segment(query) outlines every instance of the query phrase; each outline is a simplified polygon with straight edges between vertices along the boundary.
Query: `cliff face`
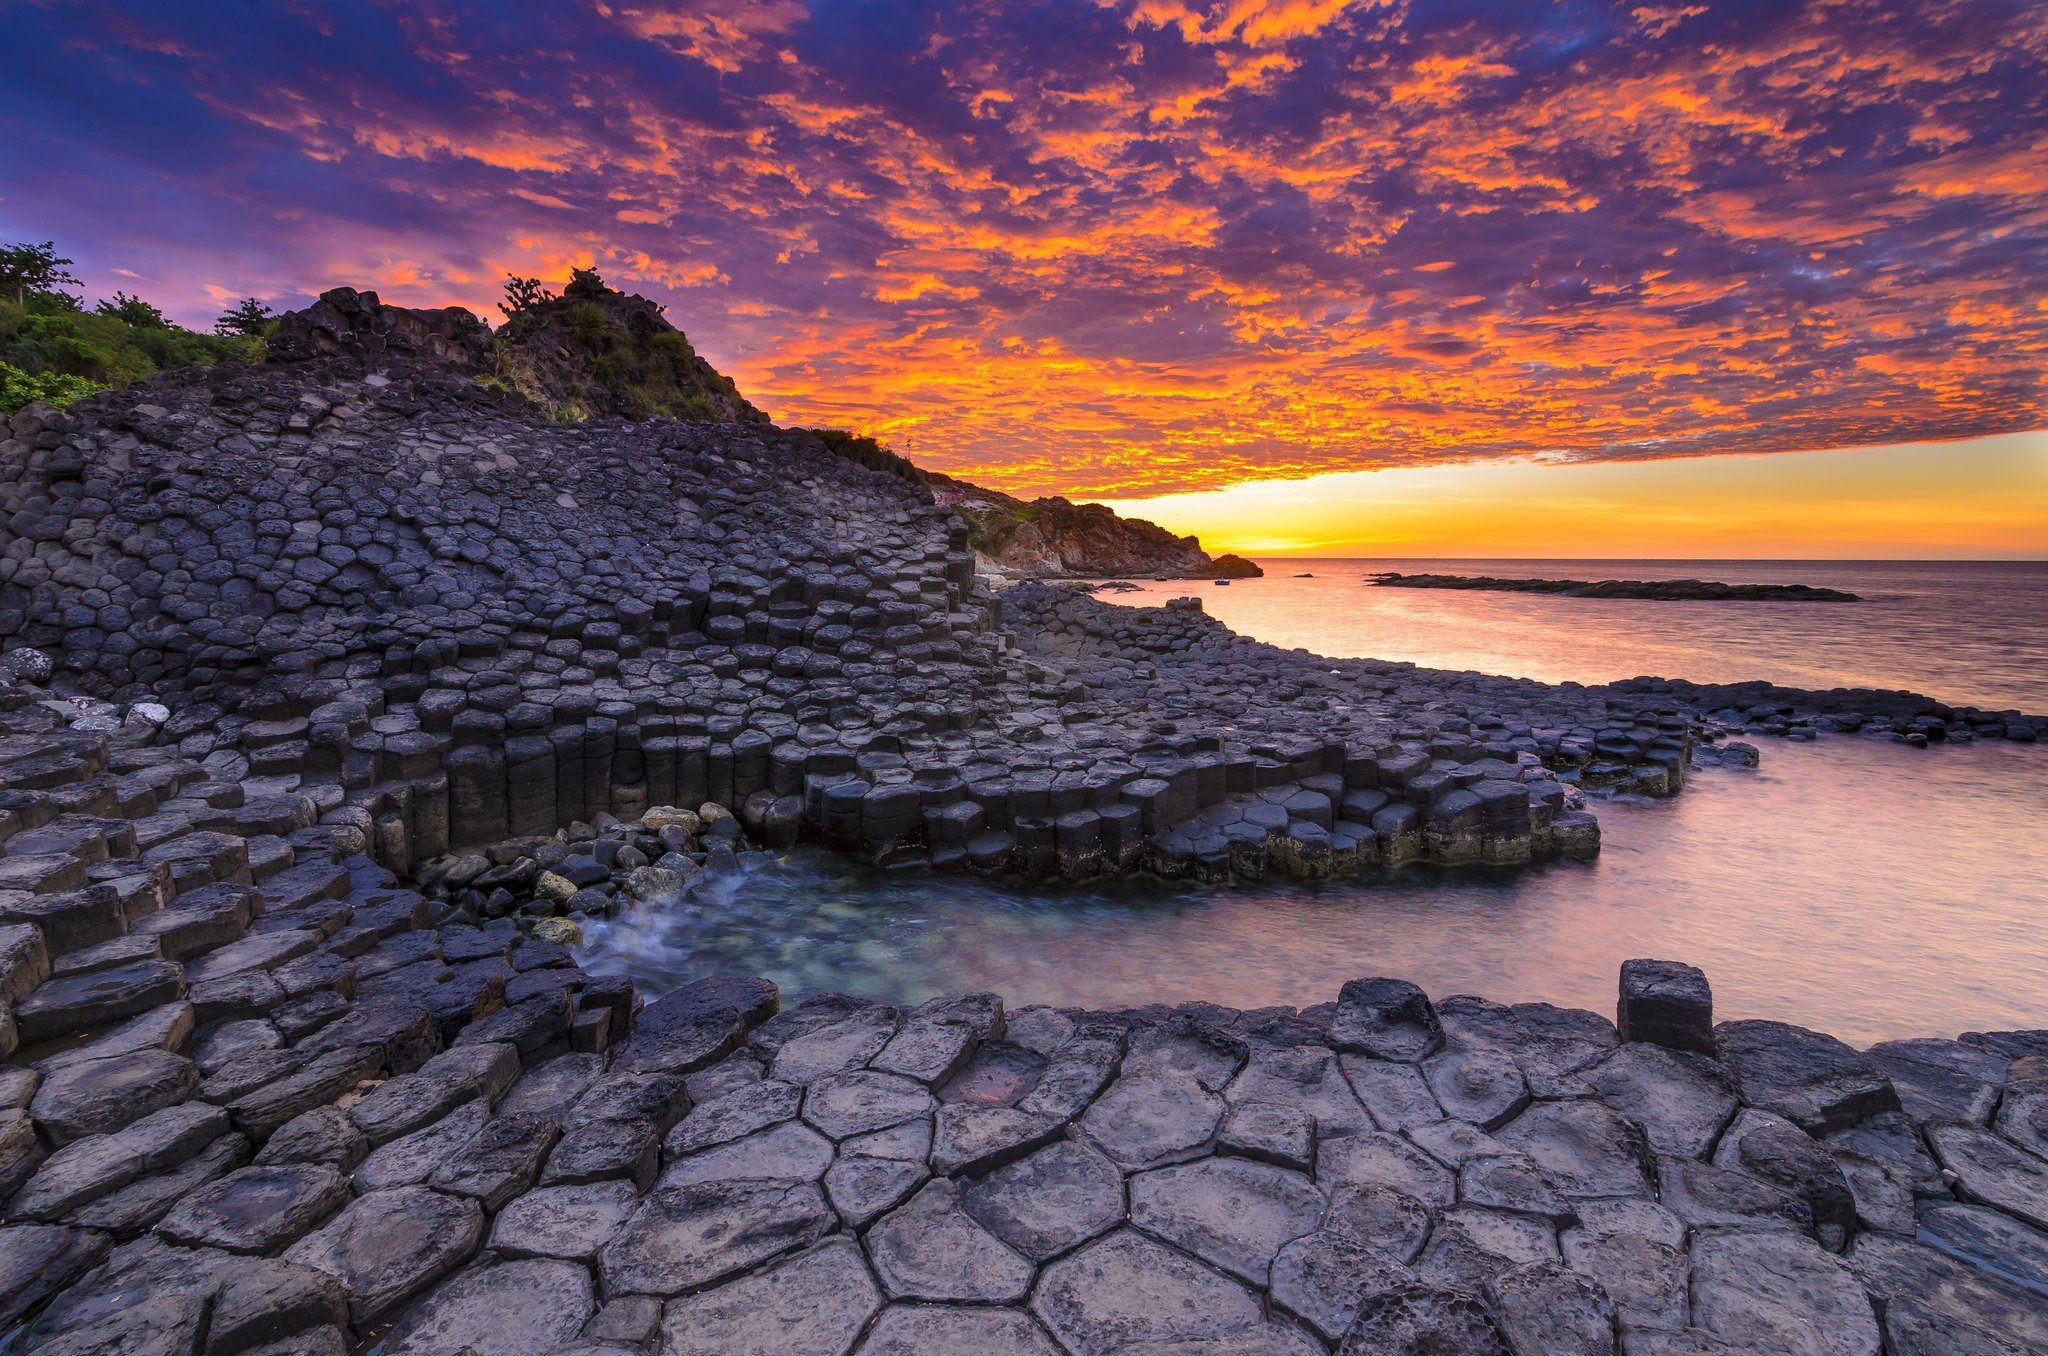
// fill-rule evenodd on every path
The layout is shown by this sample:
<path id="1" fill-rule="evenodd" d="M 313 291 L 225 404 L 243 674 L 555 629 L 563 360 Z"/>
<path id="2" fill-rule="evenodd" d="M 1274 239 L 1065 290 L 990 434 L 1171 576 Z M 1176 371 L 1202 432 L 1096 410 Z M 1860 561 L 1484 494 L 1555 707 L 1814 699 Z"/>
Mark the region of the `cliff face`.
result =
<path id="1" fill-rule="evenodd" d="M 744 399 L 733 382 L 700 357 L 654 302 L 579 279 L 555 297 L 520 310 L 495 334 L 461 307 L 429 312 L 383 305 L 375 293 L 335 288 L 306 310 L 286 316 L 268 346 L 273 360 L 293 363 L 338 356 L 374 366 L 421 361 L 518 393 L 558 424 L 605 416 L 641 420 L 658 417 L 768 426 L 768 416 Z M 921 487 L 967 524 L 970 544 L 991 569 L 1022 578 L 1246 578 L 1261 575 L 1260 567 L 1233 555 L 1209 556 L 1194 537 L 1179 537 L 1154 524 L 1055 497 L 1026 501 L 920 468 L 870 440 L 830 430 L 813 431 L 838 455 Z"/>
<path id="2" fill-rule="evenodd" d="M 1100 505 L 1077 505 L 1057 496 L 1026 501 L 931 472 L 927 479 L 938 502 L 958 514 L 969 525 L 969 543 L 989 564 L 1006 574 L 1030 578 L 1092 577 L 1109 578 L 1248 578 L 1263 574 L 1257 565 L 1232 555 L 1210 556 L 1193 536 L 1177 536 L 1146 520 L 1125 518 Z"/>

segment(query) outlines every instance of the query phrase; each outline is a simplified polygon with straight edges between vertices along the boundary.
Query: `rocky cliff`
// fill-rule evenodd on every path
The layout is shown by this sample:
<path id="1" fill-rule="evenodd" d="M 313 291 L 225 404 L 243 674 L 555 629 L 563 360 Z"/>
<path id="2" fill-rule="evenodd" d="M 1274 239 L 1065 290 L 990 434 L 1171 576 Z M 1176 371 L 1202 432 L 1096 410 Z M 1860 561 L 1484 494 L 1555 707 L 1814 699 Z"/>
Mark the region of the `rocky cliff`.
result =
<path id="1" fill-rule="evenodd" d="M 967 528 L 967 540 L 983 573 L 1030 579 L 1145 578 L 1252 578 L 1264 574 L 1258 565 L 1235 555 L 1209 556 L 1193 536 L 1179 537 L 1148 521 L 1123 517 L 1101 505 L 1076 505 L 1061 497 L 1045 497 L 1028 501 L 917 466 L 873 438 L 827 428 L 810 431 L 838 454 L 863 466 L 925 488 L 940 506 L 949 509 Z"/>
<path id="2" fill-rule="evenodd" d="M 1251 578 L 1264 574 L 1256 564 L 1235 555 L 1209 556 L 1194 536 L 1177 536 L 1147 520 L 1126 518 L 1101 505 L 1078 505 L 1058 496 L 1026 501 L 932 472 L 926 477 L 936 499 L 968 523 L 970 544 L 988 565 L 1005 574 L 1030 578 Z"/>
<path id="3" fill-rule="evenodd" d="M 374 369 L 422 364 L 521 395 L 553 423 L 578 422 L 592 417 L 655 418 L 766 425 L 769 418 L 742 397 L 733 382 L 696 354 L 685 335 L 664 318 L 661 307 L 647 298 L 618 292 L 587 273 L 571 282 L 560 297 L 549 296 L 517 311 L 497 333 L 461 306 L 427 310 L 384 305 L 376 292 L 337 287 L 321 295 L 312 307 L 283 316 L 266 345 L 271 362 L 300 363 L 339 358 Z"/>
<path id="4" fill-rule="evenodd" d="M 376 293 L 340 287 L 322 295 L 313 307 L 285 316 L 269 346 L 273 360 L 293 362 L 343 356 L 375 365 L 423 361 L 523 395 L 552 422 L 576 422 L 593 417 L 656 418 L 767 425 L 769 417 L 742 397 L 734 382 L 707 363 L 653 301 L 604 286 L 593 274 L 579 274 L 559 295 L 519 308 L 496 334 L 465 309 L 415 310 L 382 305 Z M 918 467 L 871 439 L 822 428 L 814 431 L 837 454 L 923 488 L 967 525 L 970 543 L 988 570 L 1023 578 L 1247 578 L 1261 575 L 1260 567 L 1235 555 L 1209 556 L 1194 537 L 1179 537 L 1147 521 L 1124 518 L 1099 505 L 1077 505 L 1057 496 L 1026 501 Z"/>
<path id="5" fill-rule="evenodd" d="M 586 272 L 570 282 L 560 297 L 547 299 L 513 313 L 495 337 L 496 377 L 558 420 L 610 415 L 635 420 L 656 417 L 766 425 L 770 419 L 741 395 L 734 382 L 697 354 L 684 334 L 665 319 L 659 304 L 609 288 Z"/>

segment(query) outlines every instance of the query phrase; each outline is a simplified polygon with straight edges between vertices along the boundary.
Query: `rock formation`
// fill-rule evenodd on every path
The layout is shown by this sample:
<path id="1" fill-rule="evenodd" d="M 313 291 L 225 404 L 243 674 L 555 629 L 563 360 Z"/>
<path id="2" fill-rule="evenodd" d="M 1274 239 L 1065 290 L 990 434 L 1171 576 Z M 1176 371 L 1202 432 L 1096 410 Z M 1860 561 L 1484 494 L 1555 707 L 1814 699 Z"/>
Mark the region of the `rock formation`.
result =
<path id="1" fill-rule="evenodd" d="M 1797 1026 L 1713 1020 L 1705 976 L 1665 962 L 1625 969 L 1616 1024 L 1595 1013 L 1429 996 L 1398 979 L 1362 978 L 1310 1009 L 1013 1010 L 986 993 L 900 1008 L 826 994 L 782 1010 L 772 983 L 714 975 L 644 1003 L 627 980 L 586 973 L 571 950 L 579 922 L 804 832 L 887 861 L 1077 877 L 1135 867 L 1213 878 L 1524 858 L 1596 845 L 1583 788 L 1677 791 L 1695 741 L 1737 727 L 1796 736 L 1859 726 L 1910 738 L 2036 737 L 2043 721 L 1886 694 L 1631 682 L 1597 690 L 1315 657 L 1234 637 L 1194 603 L 1126 610 L 1040 583 L 992 596 L 976 581 L 964 525 L 918 485 L 761 422 L 590 419 L 565 425 L 503 388 L 463 319 L 330 292 L 262 368 L 191 371 L 15 419 L 0 442 L 0 1285 L 0 1346 L 19 1352 L 391 1353 L 1058 1352 L 2009 1351 L 2048 1346 L 2048 1032 L 1995 1032 L 1855 1049 Z"/>
<path id="2" fill-rule="evenodd" d="M 0 1296 L 0 1339 L 19 1352 L 391 1353 L 782 1353 L 1263 1351 L 1368 1356 L 1390 1351 L 2037 1351 L 2047 1344 L 2048 1031 L 1992 1032 L 1855 1049 L 1776 1021 L 1711 1022 L 1705 976 L 1668 963 L 1630 962 L 1614 1023 L 1594 1012 L 1429 996 L 1398 979 L 1359 978 L 1321 1006 L 1241 1012 L 1203 1003 L 1105 1011 L 1011 1009 L 990 993 L 895 1007 L 828 993 L 781 1010 L 774 984 L 730 975 L 694 980 L 642 1007 L 629 982 L 587 974 L 560 943 L 500 920 L 476 927 L 444 890 L 415 890 L 314 822 L 324 799 L 273 777 L 226 781 L 157 743 L 146 720 L 103 732 L 64 729 L 48 707 L 17 707 L 0 736 L 0 1056 Z M 659 855 L 701 865 L 735 841 L 696 816 L 659 808 L 630 823 L 604 816 L 587 862 Z"/>
<path id="3" fill-rule="evenodd" d="M 1057 496 L 1025 501 L 933 472 L 926 477 L 938 503 L 955 511 L 969 524 L 969 544 L 988 566 L 1008 576 L 1036 579 L 1087 578 L 1155 579 L 1252 578 L 1264 574 L 1256 564 L 1233 555 L 1209 556 L 1194 536 L 1177 536 L 1148 521 L 1123 517 L 1102 505 L 1077 505 Z"/>
<path id="4" fill-rule="evenodd" d="M 629 419 L 666 418 L 766 425 L 769 418 L 745 399 L 732 382 L 696 353 L 685 336 L 663 317 L 661 307 L 646 298 L 607 288 L 592 275 L 577 275 L 558 298 L 546 299 L 516 312 L 495 335 L 492 348 L 495 377 L 558 421 L 613 416 Z"/>
<path id="5" fill-rule="evenodd" d="M 1637 580 L 1593 581 L 1390 572 L 1372 574 L 1367 582 L 1378 587 L 1535 593 L 1585 598 L 1675 601 L 1858 601 L 1858 596 L 1850 592 L 1804 584 L 1733 584 L 1693 579 L 1645 581 Z"/>

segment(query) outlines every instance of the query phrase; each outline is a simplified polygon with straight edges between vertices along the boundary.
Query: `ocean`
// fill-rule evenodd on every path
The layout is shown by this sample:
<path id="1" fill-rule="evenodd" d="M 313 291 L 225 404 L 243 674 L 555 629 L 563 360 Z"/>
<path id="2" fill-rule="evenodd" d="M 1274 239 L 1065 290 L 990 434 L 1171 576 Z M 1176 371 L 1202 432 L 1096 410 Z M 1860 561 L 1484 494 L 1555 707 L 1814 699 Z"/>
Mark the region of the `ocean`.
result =
<path id="1" fill-rule="evenodd" d="M 1192 887 L 1131 880 L 1064 890 L 868 870 L 820 850 L 801 850 L 714 883 L 698 904 L 594 926 L 591 968 L 630 973 L 652 994 L 703 973 L 737 970 L 774 977 L 793 996 L 833 989 L 904 1001 L 990 989 L 1012 1002 L 1099 1005 L 1201 999 L 1241 1007 L 1328 1002 L 1346 979 L 1375 973 L 1413 979 L 1437 996 L 1473 991 L 1499 1001 L 1539 1000 L 1612 1012 L 1619 962 L 1635 955 L 1687 960 L 1708 971 L 1720 1016 L 1793 1020 L 1858 1042 L 2048 1022 L 2048 747 L 1989 744 L 1916 750 L 1873 739 L 1837 735 L 1809 745 L 1763 740 L 1760 769 L 1698 768 L 1679 798 L 1599 802 L 1604 844 L 1598 860 L 1492 873 L 1419 869 L 1321 886 Z M 1369 655 L 1444 667 L 1586 682 L 1650 673 L 1712 682 L 1757 677 L 1806 686 L 1902 686 L 1993 709 L 2048 710 L 2048 564 L 2027 564 L 1263 560 L 1269 576 L 1226 586 L 1178 580 L 1102 597 L 1127 604 L 1198 593 L 1210 613 L 1252 637 L 1333 655 Z M 1682 603 L 1371 588 L 1360 581 L 1373 569 L 1584 578 L 1703 578 L 1824 584 L 1861 594 L 1862 603 Z"/>
<path id="2" fill-rule="evenodd" d="M 1594 683 L 1644 675 L 1712 682 L 1765 679 L 1799 687 L 1906 687 L 1953 703 L 2040 713 L 2048 710 L 2048 562 L 1902 562 L 1375 559 L 1265 559 L 1266 577 L 1219 586 L 1208 580 L 1140 582 L 1134 593 L 1103 593 L 1104 601 L 1144 604 L 1193 593 L 1212 616 L 1257 639 L 1337 657 L 1369 657 L 1544 680 Z M 1709 579 L 1735 583 L 1799 583 L 1847 590 L 1860 602 L 1712 602 L 1586 599 L 1513 593 L 1373 587 L 1363 581 L 1376 571 L 1580 579 Z"/>

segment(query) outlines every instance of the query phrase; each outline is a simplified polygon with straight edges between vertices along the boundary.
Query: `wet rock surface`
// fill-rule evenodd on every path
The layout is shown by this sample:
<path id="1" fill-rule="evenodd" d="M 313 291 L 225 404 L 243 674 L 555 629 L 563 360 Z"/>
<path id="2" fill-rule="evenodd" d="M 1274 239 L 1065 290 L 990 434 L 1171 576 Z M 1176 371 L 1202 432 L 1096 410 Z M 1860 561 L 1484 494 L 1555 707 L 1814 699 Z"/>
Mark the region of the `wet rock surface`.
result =
<path id="1" fill-rule="evenodd" d="M 1996 1351 L 2048 1345 L 2039 1274 L 2048 1255 L 2048 1032 L 1988 1033 L 1860 1051 L 1777 1022 L 1720 1023 L 1682 968 L 1623 983 L 1624 1032 L 1599 1014 L 1431 997 L 1398 979 L 1365 976 L 1310 1010 L 1009 1010 L 992 994 L 897 1008 L 830 994 L 783 1009 L 772 983 L 733 975 L 697 980 L 652 1003 L 577 964 L 578 922 L 629 907 L 673 907 L 735 854 L 811 836 L 885 862 L 1075 878 L 1140 868 L 1180 877 L 1337 874 L 1413 861 L 1507 862 L 1598 847 L 1583 789 L 1677 792 L 1697 736 L 1789 716 L 1965 737 L 1985 723 L 1899 695 L 1775 698 L 1645 681 L 1583 690 L 1285 653 L 1231 635 L 1190 606 L 1131 612 L 1044 585 L 989 592 L 947 516 L 912 487 L 768 425 L 548 424 L 431 357 L 474 339 L 457 321 L 332 308 L 293 363 L 172 376 L 11 422 L 0 455 L 0 1338 L 20 1351 L 646 1350 L 1382 1351 L 1410 1346 L 1657 1350 L 1917 1350 L 1949 1331 Z"/>

